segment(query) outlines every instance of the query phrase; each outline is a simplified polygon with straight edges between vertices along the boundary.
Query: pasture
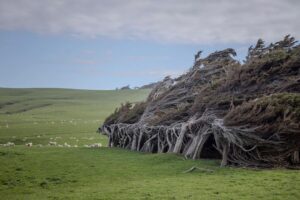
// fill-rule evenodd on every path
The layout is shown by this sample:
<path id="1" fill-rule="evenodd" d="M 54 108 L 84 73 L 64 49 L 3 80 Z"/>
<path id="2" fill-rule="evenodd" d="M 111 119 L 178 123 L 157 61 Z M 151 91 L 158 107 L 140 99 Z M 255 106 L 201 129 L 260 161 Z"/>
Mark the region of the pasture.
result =
<path id="1" fill-rule="evenodd" d="M 95 91 L 89 90 L 50 89 L 2 89 L 0 91 L 0 145 L 11 141 L 15 146 L 6 147 L 0 146 L 0 199 L 7 199 L 296 199 L 300 199 L 300 172 L 295 170 L 279 169 L 245 169 L 228 167 L 219 169 L 219 160 L 186 160 L 179 156 L 171 154 L 148 154 L 123 150 L 115 148 L 106 148 L 107 138 L 97 133 L 96 130 L 106 117 L 122 102 L 135 102 L 145 99 L 150 90 Z M 103 147 L 99 148 L 87 148 L 86 145 L 101 143 Z M 195 165 L 200 168 L 191 172 L 183 173 Z M 48 146 L 49 142 L 56 142 L 56 146 Z M 32 143 L 33 147 L 27 147 L 25 143 Z"/>

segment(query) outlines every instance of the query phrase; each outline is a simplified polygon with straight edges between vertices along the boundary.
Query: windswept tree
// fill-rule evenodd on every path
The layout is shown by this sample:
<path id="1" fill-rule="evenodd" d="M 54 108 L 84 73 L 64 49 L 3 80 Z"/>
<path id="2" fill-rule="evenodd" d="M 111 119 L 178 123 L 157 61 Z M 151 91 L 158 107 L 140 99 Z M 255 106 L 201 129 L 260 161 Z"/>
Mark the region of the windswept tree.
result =
<path id="1" fill-rule="evenodd" d="M 233 58 L 237 53 L 231 48 L 215 52 L 204 58 L 199 59 L 188 72 L 175 79 L 168 77 L 159 83 L 151 92 L 145 102 L 133 105 L 128 103 L 123 105 L 108 117 L 101 128 L 102 133 L 109 137 L 109 147 L 118 147 L 138 151 L 156 153 L 165 153 L 170 152 L 180 154 L 190 159 L 209 158 L 217 158 L 221 159 L 220 165 L 254 166 L 259 167 L 273 167 L 277 166 L 292 167 L 299 165 L 300 134 L 300 49 L 293 37 L 287 36 L 282 40 L 266 47 L 264 41 L 259 39 L 254 47 L 250 47 L 246 63 L 241 64 Z"/>

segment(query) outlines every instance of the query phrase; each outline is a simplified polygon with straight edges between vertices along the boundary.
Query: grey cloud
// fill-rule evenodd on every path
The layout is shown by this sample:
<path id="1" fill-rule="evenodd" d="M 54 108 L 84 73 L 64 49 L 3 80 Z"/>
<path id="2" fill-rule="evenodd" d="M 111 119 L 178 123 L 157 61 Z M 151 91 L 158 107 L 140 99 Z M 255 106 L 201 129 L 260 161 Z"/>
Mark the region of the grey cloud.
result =
<path id="1" fill-rule="evenodd" d="M 188 0 L 159 0 L 62 0 L 58 1 L 50 0 L 0 0 L 0 29 L 5 30 L 24 30 L 48 34 L 68 34 L 83 37 L 97 37 L 102 36 L 112 38 L 118 38 L 152 40 L 163 42 L 188 43 L 246 43 L 253 42 L 260 37 L 269 40 L 276 40 L 289 33 L 299 38 L 300 34 L 300 28 L 299 24 L 300 14 L 300 1 L 292 0 Z"/>

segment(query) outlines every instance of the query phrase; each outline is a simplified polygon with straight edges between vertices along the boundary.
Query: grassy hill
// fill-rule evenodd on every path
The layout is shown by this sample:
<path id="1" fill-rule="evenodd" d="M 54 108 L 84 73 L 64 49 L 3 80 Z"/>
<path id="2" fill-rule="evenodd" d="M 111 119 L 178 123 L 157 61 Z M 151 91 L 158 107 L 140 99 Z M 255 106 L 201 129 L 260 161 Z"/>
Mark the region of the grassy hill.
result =
<path id="1" fill-rule="evenodd" d="M 150 90 L 98 91 L 55 89 L 0 89 L 0 143 L 13 142 L 18 144 L 14 147 L 0 147 L 0 199 L 7 199 L 161 199 L 300 199 L 300 171 L 281 169 L 259 170 L 252 169 L 218 168 L 219 160 L 186 160 L 179 156 L 171 154 L 147 154 L 123 150 L 115 148 L 102 148 L 94 149 L 82 147 L 85 145 L 100 142 L 105 146 L 107 142 L 107 138 L 96 133 L 98 127 L 107 115 L 111 113 L 121 102 L 129 101 L 134 102 L 145 98 Z M 46 146 L 50 141 L 55 141 L 59 144 L 67 143 L 77 147 L 68 148 L 52 147 Z M 194 166 L 201 168 L 188 173 L 182 173 Z M 24 146 L 28 142 L 32 142 L 34 147 L 29 147 Z M 34 146 L 42 143 L 43 147 Z"/>
<path id="2" fill-rule="evenodd" d="M 47 144 L 51 138 L 56 139 L 58 143 L 69 142 L 67 143 L 82 145 L 87 143 L 98 142 L 106 143 L 106 139 L 104 136 L 100 137 L 96 132 L 97 129 L 107 115 L 111 113 L 118 106 L 123 102 L 128 101 L 133 102 L 140 101 L 146 97 L 149 91 L 147 90 L 133 90 L 111 91 L 78 90 L 64 89 L 6 89 L 0 88 L 0 143 L 13 142 L 17 144 L 23 144 L 29 142 L 33 142 L 33 144 Z M 90 140 L 83 141 L 88 138 Z M 80 141 L 76 142 L 77 138 Z"/>

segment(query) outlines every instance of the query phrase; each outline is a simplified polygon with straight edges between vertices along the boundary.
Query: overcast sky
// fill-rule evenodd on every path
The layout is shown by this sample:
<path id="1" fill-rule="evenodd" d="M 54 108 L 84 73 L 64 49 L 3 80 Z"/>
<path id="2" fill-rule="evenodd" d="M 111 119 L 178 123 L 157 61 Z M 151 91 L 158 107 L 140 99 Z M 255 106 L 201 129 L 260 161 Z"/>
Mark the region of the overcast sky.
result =
<path id="1" fill-rule="evenodd" d="M 200 49 L 204 50 L 206 54 L 216 50 L 228 47 L 234 47 L 238 52 L 240 61 L 245 55 L 247 47 L 255 42 L 258 38 L 262 38 L 269 42 L 277 40 L 290 33 L 298 39 L 300 35 L 300 0 L 159 0 L 14 0 L 0 0 L 0 87 L 62 87 L 100 89 L 111 89 L 128 84 L 135 86 L 158 80 L 167 75 L 178 75 L 190 67 L 193 61 L 193 54 Z"/>

